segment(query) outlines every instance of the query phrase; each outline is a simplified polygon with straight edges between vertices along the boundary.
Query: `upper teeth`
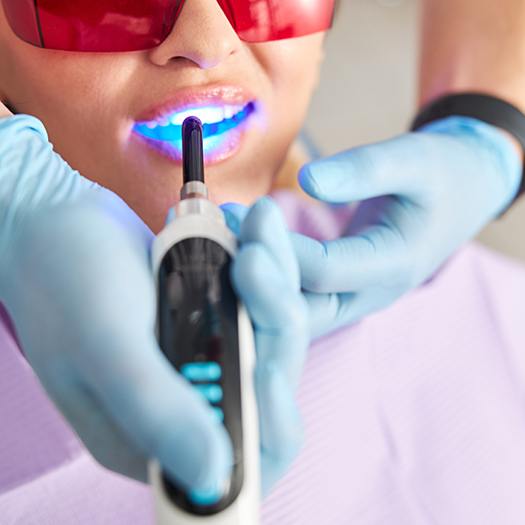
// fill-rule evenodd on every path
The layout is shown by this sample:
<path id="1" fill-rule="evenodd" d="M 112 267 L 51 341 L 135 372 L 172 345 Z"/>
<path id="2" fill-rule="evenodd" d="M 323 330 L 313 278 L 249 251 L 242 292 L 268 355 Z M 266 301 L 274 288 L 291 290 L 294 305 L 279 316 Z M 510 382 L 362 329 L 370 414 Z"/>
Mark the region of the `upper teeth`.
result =
<path id="1" fill-rule="evenodd" d="M 181 125 L 187 117 L 194 116 L 200 119 L 203 124 L 212 124 L 220 122 L 225 119 L 229 119 L 239 112 L 243 109 L 243 105 L 228 105 L 224 106 L 211 106 L 189 109 L 166 116 L 158 120 L 147 122 L 146 124 L 150 129 L 158 126 Z"/>

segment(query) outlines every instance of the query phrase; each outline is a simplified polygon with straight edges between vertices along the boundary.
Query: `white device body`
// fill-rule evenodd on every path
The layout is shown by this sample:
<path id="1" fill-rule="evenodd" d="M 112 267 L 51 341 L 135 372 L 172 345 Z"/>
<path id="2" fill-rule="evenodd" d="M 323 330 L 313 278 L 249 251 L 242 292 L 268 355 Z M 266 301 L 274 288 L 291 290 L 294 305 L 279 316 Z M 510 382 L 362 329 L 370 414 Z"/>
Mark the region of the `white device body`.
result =
<path id="1" fill-rule="evenodd" d="M 156 520 L 157 525 L 258 525 L 260 510 L 260 462 L 258 420 L 254 383 L 255 349 L 253 330 L 249 317 L 243 305 L 238 303 L 238 328 L 241 392 L 243 447 L 243 466 L 244 472 L 242 488 L 236 499 L 225 509 L 217 514 L 202 516 L 190 513 L 174 504 L 164 489 L 160 466 L 157 461 L 150 461 L 149 474 L 154 493 Z M 154 275 L 158 286 L 159 265 L 170 248 L 182 240 L 192 238 L 204 238 L 215 242 L 225 249 L 230 256 L 234 257 L 237 247 L 236 239 L 225 223 L 222 211 L 207 199 L 197 197 L 181 200 L 177 208 L 176 218 L 167 225 L 154 241 L 152 251 L 152 259 Z"/>

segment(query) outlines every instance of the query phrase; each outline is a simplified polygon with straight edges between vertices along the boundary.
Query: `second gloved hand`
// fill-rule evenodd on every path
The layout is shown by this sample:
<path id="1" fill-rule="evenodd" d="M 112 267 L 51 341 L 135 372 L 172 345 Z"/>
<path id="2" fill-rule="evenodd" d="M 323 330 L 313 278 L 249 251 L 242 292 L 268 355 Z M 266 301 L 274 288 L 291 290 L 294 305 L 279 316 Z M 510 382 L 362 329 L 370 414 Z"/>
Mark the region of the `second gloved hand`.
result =
<path id="1" fill-rule="evenodd" d="M 331 203 L 360 203 L 345 235 L 335 241 L 319 242 L 304 236 L 294 236 L 294 246 L 300 262 L 302 281 L 312 313 L 312 332 L 317 336 L 357 320 L 388 305 L 409 290 L 425 281 L 460 245 L 474 237 L 486 224 L 504 210 L 516 193 L 520 181 L 522 168 L 518 152 L 510 140 L 498 129 L 474 119 L 459 117 L 450 117 L 430 124 L 417 133 L 406 134 L 385 142 L 353 149 L 330 158 L 319 160 L 304 167 L 300 175 L 301 186 L 312 198 Z"/>

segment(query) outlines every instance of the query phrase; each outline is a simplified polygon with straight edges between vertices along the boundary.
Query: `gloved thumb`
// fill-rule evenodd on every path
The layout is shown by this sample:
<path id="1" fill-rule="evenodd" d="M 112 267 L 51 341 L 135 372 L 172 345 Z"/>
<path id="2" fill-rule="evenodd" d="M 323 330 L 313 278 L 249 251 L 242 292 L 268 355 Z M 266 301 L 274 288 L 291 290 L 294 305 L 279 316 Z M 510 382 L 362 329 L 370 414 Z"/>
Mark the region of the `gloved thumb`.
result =
<path id="1" fill-rule="evenodd" d="M 237 237 L 240 235 L 240 231 L 241 225 L 249 210 L 249 208 L 241 204 L 231 202 L 222 204 L 221 207 L 225 217 L 226 223 L 230 229 Z"/>
<path id="2" fill-rule="evenodd" d="M 403 195 L 411 198 L 419 195 L 424 186 L 425 178 L 420 176 L 421 168 L 421 152 L 414 154 L 418 144 L 410 134 L 402 136 L 383 142 L 355 148 L 323 159 L 317 160 L 303 166 L 299 174 L 299 182 L 303 190 L 313 198 L 332 203 L 346 203 L 368 199 L 386 195 Z M 441 161 L 437 159 L 439 169 Z"/>

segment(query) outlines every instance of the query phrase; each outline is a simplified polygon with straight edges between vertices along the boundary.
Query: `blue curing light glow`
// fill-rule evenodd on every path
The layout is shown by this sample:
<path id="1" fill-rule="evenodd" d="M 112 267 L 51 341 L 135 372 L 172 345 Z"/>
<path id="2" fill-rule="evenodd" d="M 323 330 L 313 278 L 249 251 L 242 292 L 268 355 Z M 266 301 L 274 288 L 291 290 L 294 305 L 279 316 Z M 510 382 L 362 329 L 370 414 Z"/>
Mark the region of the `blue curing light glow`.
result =
<path id="1" fill-rule="evenodd" d="M 181 368 L 181 372 L 184 377 L 190 381 L 217 381 L 221 378 L 222 372 L 220 365 L 215 362 L 212 361 L 208 362 L 193 362 L 184 364 Z"/>
<path id="2" fill-rule="evenodd" d="M 214 146 L 210 143 L 206 144 L 206 139 L 216 138 L 243 122 L 255 110 L 254 105 L 251 101 L 240 111 L 231 118 L 224 119 L 218 122 L 213 122 L 217 117 L 217 106 L 213 106 L 195 109 L 193 112 L 187 110 L 178 115 L 173 115 L 171 121 L 167 121 L 164 125 L 156 122 L 140 123 L 135 124 L 133 130 L 142 136 L 149 139 L 165 142 L 169 142 L 176 147 L 180 147 L 182 142 L 181 140 L 182 124 L 172 123 L 172 121 L 178 122 L 185 115 L 189 115 L 193 113 L 203 122 L 203 135 L 205 148 Z"/>
<path id="3" fill-rule="evenodd" d="M 188 495 L 191 501 L 195 504 L 203 506 L 209 506 L 215 504 L 221 500 L 223 493 L 220 489 L 216 488 L 215 489 L 205 490 L 194 490 L 190 491 Z"/>
<path id="4" fill-rule="evenodd" d="M 222 387 L 216 384 L 197 384 L 193 386 L 211 403 L 216 403 L 220 402 L 223 398 L 223 392 Z"/>
<path id="5" fill-rule="evenodd" d="M 213 407 L 213 412 L 217 420 L 222 423 L 224 420 L 224 413 L 222 409 L 218 407 Z"/>

